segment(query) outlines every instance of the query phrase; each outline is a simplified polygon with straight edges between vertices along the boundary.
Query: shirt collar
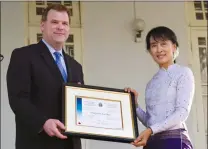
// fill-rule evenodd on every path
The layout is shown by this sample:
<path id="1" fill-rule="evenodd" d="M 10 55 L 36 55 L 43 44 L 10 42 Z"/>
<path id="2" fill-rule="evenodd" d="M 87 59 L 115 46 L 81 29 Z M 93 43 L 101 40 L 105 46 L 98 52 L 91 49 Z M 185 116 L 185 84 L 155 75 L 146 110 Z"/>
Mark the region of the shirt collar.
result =
<path id="1" fill-rule="evenodd" d="M 163 68 L 164 67 L 160 68 L 160 70 L 168 72 L 170 72 L 176 68 L 177 66 L 177 64 L 171 64 L 173 65 L 169 65 L 167 69 Z"/>
<path id="2" fill-rule="evenodd" d="M 159 69 L 159 73 L 165 74 L 164 73 L 168 75 L 169 77 L 173 77 L 175 73 L 175 72 L 179 65 L 177 64 L 174 64 L 170 65 L 167 69 L 163 68 L 161 68 Z"/>
<path id="3" fill-rule="evenodd" d="M 54 52 L 59 52 L 61 55 L 62 57 L 63 55 L 62 49 L 61 49 L 57 51 L 51 46 L 43 39 L 42 40 L 48 48 L 51 54 L 54 56 Z"/>

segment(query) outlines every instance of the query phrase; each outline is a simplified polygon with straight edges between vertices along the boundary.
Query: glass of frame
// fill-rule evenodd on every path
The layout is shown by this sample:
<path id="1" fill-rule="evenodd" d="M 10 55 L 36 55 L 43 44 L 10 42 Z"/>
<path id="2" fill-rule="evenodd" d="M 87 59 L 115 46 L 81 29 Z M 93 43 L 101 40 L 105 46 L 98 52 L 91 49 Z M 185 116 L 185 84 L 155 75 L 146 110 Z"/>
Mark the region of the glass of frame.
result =
<path id="1" fill-rule="evenodd" d="M 63 85 L 63 108 L 62 119 L 64 124 L 66 128 L 63 133 L 66 135 L 71 135 L 78 136 L 81 138 L 110 141 L 128 143 L 133 142 L 138 136 L 138 130 L 134 96 L 132 93 L 128 93 L 123 90 L 119 89 L 110 88 L 94 86 L 74 84 L 69 83 Z"/>

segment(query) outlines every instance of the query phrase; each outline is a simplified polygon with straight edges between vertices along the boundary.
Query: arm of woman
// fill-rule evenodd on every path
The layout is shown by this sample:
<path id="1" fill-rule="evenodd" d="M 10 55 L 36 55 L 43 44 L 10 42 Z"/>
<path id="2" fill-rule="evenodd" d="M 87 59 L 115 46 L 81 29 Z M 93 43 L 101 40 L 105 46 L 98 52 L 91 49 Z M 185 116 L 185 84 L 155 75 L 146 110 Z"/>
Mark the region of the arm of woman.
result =
<path id="1" fill-rule="evenodd" d="M 176 104 L 176 108 L 175 112 L 171 115 L 164 121 L 157 123 L 149 127 L 152 129 L 153 133 L 153 134 L 161 132 L 169 129 L 180 123 L 185 121 L 187 118 L 190 112 L 191 107 L 193 99 L 195 89 L 194 80 L 194 76 L 191 70 L 192 69 L 190 69 L 186 67 L 184 70 L 183 74 L 181 76 L 178 81 L 177 87 Z"/>
<path id="2" fill-rule="evenodd" d="M 143 125 L 147 127 L 146 120 L 147 122 L 147 119 L 146 112 L 142 110 L 142 109 L 139 105 L 137 101 L 138 97 L 138 93 L 135 89 L 129 88 L 127 88 L 123 89 L 127 92 L 132 92 L 133 93 L 135 98 L 136 112 L 138 118 L 141 122 Z"/>
<path id="3" fill-rule="evenodd" d="M 145 127 L 147 127 L 147 115 L 145 111 L 138 105 L 136 111 L 137 116 L 138 118 Z"/>

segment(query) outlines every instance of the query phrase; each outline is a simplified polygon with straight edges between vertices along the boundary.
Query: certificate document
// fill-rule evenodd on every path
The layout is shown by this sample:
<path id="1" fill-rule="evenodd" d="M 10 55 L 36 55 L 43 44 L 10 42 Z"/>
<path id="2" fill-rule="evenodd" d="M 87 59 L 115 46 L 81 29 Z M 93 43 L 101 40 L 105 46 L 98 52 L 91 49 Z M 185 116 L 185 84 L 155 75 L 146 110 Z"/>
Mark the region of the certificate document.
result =
<path id="1" fill-rule="evenodd" d="M 82 85 L 76 84 L 68 83 L 63 85 L 62 119 L 62 121 L 66 128 L 63 134 L 71 136 L 77 136 L 81 138 L 119 142 L 129 143 L 135 140 L 138 136 L 138 129 L 137 124 L 136 109 L 134 97 L 133 93 L 128 93 L 123 90 L 119 89 L 102 87 L 96 86 Z"/>
<path id="2" fill-rule="evenodd" d="M 106 100 L 93 98 L 87 97 L 76 97 L 76 125 L 81 125 L 87 127 L 94 127 L 108 129 L 113 129 L 122 130 L 123 128 L 122 112 L 121 103 L 120 101 L 112 100 Z"/>

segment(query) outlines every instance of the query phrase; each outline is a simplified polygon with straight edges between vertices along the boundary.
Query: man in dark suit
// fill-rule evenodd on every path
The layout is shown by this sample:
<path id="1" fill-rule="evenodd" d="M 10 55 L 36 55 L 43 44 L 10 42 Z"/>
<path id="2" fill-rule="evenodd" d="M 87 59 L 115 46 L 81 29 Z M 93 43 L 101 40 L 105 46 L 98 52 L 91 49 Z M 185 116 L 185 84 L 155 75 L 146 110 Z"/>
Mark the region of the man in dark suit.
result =
<path id="1" fill-rule="evenodd" d="M 69 82 L 73 83 L 84 84 L 82 66 L 62 50 L 65 42 L 69 35 L 69 26 L 70 20 L 67 8 L 62 5 L 50 5 L 45 11 L 42 17 L 41 24 L 41 30 L 43 34 L 43 38 L 39 43 L 15 49 L 12 53 L 7 75 L 7 82 L 9 101 L 11 108 L 15 114 L 16 126 L 16 149 L 81 149 L 81 142 L 79 138 L 65 136 L 60 132 L 66 128 L 61 121 L 62 109 L 62 86 L 64 82 Z"/>

